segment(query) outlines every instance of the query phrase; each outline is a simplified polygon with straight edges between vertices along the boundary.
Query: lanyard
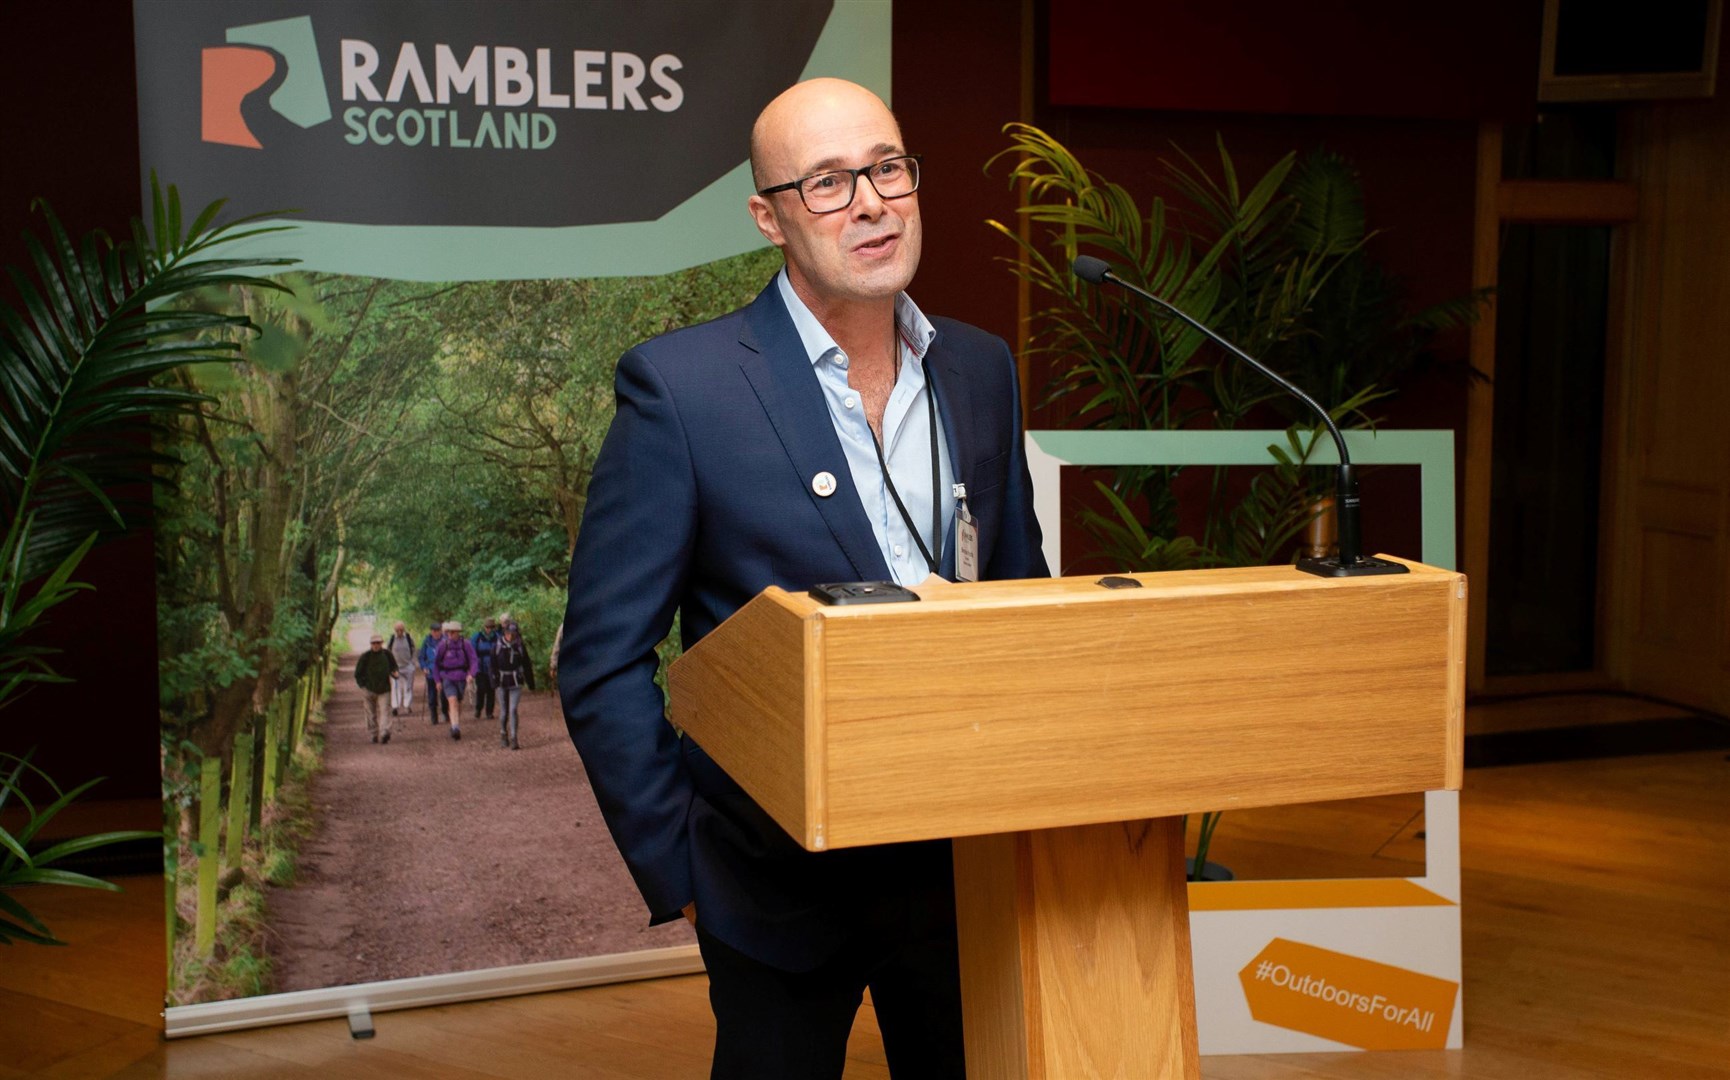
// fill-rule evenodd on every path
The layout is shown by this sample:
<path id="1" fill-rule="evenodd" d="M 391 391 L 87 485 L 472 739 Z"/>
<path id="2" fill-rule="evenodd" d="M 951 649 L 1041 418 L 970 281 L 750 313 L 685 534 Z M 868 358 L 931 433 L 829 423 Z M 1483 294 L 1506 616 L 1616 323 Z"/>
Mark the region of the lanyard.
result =
<path id="1" fill-rule="evenodd" d="M 931 488 L 934 545 L 940 550 L 941 542 L 941 508 L 939 488 L 940 481 L 937 428 L 934 400 L 934 384 L 931 371 L 927 367 L 925 388 L 927 395 L 929 430 L 930 434 Z M 873 445 L 876 450 L 885 484 L 902 518 L 932 573 L 937 573 L 938 562 L 924 542 L 919 529 L 914 523 L 895 486 L 886 460 L 880 437 L 873 431 Z"/>

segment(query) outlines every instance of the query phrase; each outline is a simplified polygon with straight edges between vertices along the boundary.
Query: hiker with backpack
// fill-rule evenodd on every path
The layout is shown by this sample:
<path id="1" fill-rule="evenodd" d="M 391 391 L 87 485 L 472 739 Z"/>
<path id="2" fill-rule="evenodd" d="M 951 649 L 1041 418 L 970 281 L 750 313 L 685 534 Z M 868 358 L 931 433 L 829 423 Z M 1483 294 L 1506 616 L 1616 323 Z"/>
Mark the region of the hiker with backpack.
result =
<path id="1" fill-rule="evenodd" d="M 430 624 L 429 631 L 422 643 L 416 657 L 416 665 L 424 675 L 430 723 L 439 724 L 441 713 L 448 723 L 450 707 L 442 695 L 435 666 L 438 648 L 444 640 L 442 622 L 435 621 Z"/>
<path id="2" fill-rule="evenodd" d="M 516 622 L 506 622 L 502 639 L 498 643 L 493 656 L 493 671 L 499 694 L 500 744 L 514 750 L 520 749 L 518 737 L 520 703 L 524 688 L 535 690 L 534 665 Z"/>
<path id="3" fill-rule="evenodd" d="M 474 678 L 475 693 L 474 714 L 477 720 L 483 717 L 490 719 L 494 716 L 496 680 L 494 676 L 493 660 L 495 651 L 502 636 L 499 629 L 500 623 L 491 617 L 484 619 L 483 628 L 474 634 L 471 643 L 477 656 L 478 668 Z"/>
<path id="4" fill-rule="evenodd" d="M 461 704 L 468 681 L 474 677 L 478 668 L 478 661 L 472 644 L 462 636 L 461 622 L 452 620 L 445 623 L 445 638 L 438 646 L 434 664 L 444 698 L 449 706 L 450 733 L 453 740 L 460 740 Z"/>
<path id="5" fill-rule="evenodd" d="M 392 677 L 390 701 L 391 715 L 396 716 L 400 707 L 403 715 L 411 713 L 413 705 L 413 677 L 418 666 L 416 662 L 416 646 L 403 621 L 398 620 L 394 625 L 393 634 L 386 644 L 386 651 L 391 654 L 395 662 L 395 673 Z"/>

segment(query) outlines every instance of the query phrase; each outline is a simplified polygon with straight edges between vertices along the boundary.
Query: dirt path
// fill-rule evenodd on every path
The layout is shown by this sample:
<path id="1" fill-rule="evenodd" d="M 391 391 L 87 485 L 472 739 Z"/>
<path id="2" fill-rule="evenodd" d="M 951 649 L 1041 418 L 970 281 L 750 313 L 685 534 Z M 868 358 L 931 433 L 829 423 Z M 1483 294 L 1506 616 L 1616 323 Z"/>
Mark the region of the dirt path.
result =
<path id="1" fill-rule="evenodd" d="M 286 991 L 597 955 L 688 943 L 694 940 L 683 921 L 648 929 L 645 909 L 610 839 L 552 692 L 527 693 L 521 713 L 520 752 L 499 747 L 497 721 L 475 720 L 466 709 L 461 742 L 428 720 L 420 683 L 411 715 L 395 717 L 389 745 L 370 743 L 351 654 L 341 663 L 327 707 L 325 767 L 313 780 L 312 795 L 320 826 L 303 846 L 295 885 L 269 891 L 268 916 L 274 940 L 275 990 Z"/>

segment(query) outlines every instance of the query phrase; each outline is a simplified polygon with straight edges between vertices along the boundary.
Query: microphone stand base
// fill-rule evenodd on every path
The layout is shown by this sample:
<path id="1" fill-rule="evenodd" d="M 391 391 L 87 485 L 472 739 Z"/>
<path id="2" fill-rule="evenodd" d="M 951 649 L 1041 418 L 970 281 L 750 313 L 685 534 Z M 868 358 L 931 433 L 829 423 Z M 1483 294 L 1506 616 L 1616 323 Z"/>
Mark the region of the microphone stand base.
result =
<path id="1" fill-rule="evenodd" d="M 1409 572 L 1409 568 L 1403 564 L 1369 556 L 1361 557 L 1352 565 L 1342 565 L 1338 556 L 1322 558 L 1302 557 L 1295 565 L 1300 571 L 1324 577 L 1348 577 L 1404 574 Z"/>

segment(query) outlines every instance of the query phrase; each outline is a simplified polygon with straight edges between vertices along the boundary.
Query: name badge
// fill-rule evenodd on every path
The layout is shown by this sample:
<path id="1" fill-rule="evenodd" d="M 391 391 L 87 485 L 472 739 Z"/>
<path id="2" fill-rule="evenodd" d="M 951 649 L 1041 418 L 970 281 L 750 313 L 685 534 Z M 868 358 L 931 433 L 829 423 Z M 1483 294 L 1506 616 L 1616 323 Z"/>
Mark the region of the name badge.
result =
<path id="1" fill-rule="evenodd" d="M 979 541 L 978 526 L 967 504 L 964 484 L 955 484 L 954 491 L 957 503 L 955 523 L 956 543 L 956 580 L 963 582 L 979 581 Z"/>

